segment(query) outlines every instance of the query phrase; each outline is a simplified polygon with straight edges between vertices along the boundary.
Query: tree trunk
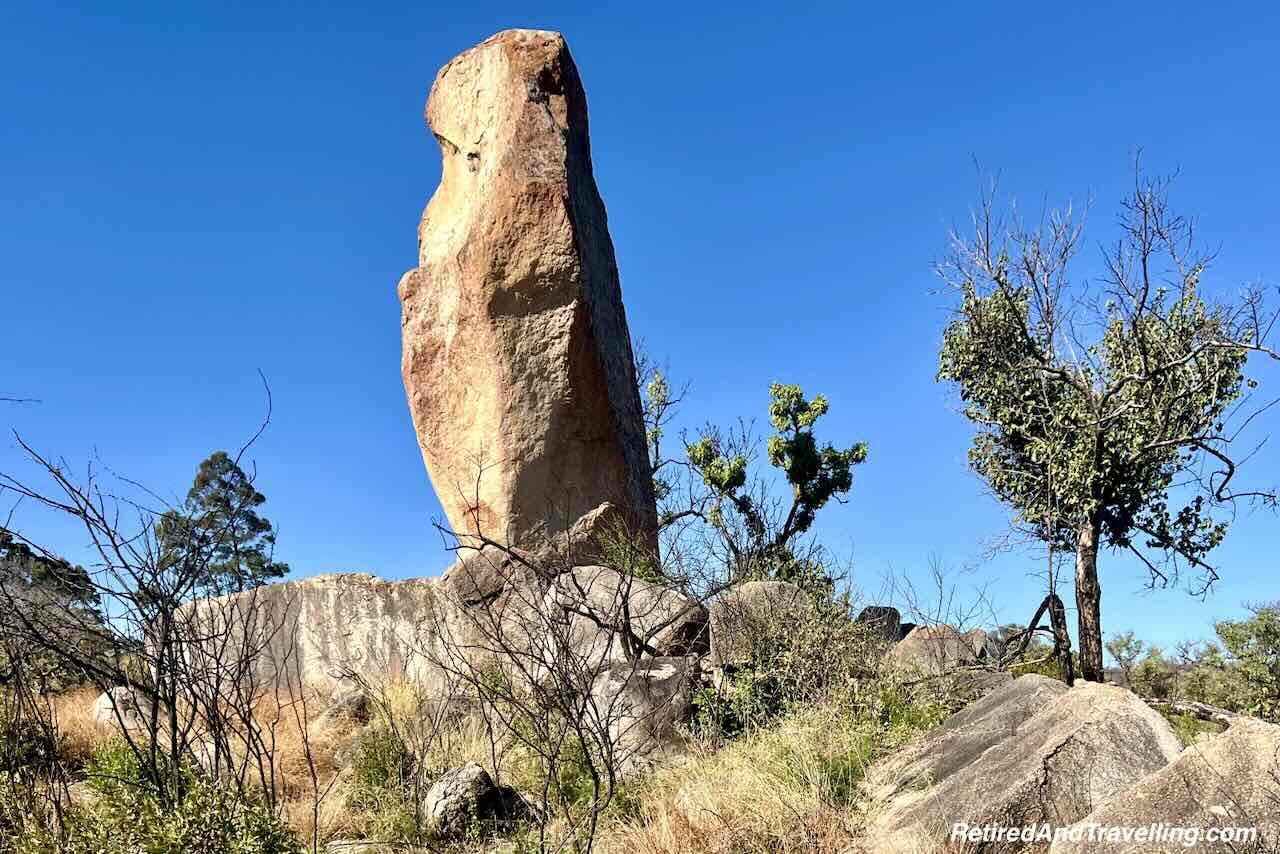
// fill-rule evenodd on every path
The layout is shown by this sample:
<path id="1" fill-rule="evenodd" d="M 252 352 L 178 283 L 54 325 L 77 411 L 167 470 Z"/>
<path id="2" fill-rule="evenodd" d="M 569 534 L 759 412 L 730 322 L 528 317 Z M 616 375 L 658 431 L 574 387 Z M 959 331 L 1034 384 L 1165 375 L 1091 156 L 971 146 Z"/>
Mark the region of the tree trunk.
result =
<path id="1" fill-rule="evenodd" d="M 1104 682 L 1100 610 L 1101 593 L 1097 571 L 1097 558 L 1101 523 L 1091 518 L 1083 523 L 1078 533 L 1075 582 L 1078 624 L 1081 678 L 1087 681 Z"/>
<path id="2" fill-rule="evenodd" d="M 1048 599 L 1051 624 L 1055 641 L 1055 653 L 1057 657 L 1062 678 L 1068 686 L 1073 686 L 1075 679 L 1071 645 L 1066 619 L 1065 608 L 1061 599 L 1055 593 L 1051 593 Z"/>

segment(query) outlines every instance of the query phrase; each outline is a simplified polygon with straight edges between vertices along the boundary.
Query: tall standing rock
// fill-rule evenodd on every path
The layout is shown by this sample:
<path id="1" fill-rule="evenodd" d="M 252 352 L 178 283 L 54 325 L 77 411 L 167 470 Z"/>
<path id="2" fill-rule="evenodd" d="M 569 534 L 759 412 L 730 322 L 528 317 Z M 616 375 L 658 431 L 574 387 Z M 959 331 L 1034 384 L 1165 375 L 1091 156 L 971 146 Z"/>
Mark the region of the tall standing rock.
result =
<path id="1" fill-rule="evenodd" d="M 608 501 L 647 542 L 655 541 L 655 505 L 639 396 L 614 251 L 592 170 L 585 93 L 563 36 L 551 31 L 504 31 L 458 56 L 439 71 L 427 104 L 426 119 L 441 148 L 444 174 L 419 226 L 419 266 L 401 279 L 403 377 L 424 460 L 452 527 L 458 533 L 476 533 L 526 547 L 570 529 L 575 522 Z"/>

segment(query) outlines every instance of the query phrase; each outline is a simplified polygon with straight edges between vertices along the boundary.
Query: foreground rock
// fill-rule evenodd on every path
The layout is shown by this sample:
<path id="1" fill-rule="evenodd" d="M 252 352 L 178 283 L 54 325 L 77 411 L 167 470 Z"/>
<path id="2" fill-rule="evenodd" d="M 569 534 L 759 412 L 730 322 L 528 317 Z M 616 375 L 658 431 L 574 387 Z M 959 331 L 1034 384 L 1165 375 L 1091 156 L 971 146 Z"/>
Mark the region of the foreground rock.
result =
<path id="1" fill-rule="evenodd" d="M 1130 854 L 1195 850 L 1203 852 L 1280 851 L 1280 727 L 1254 719 L 1239 718 L 1223 733 L 1189 746 L 1175 762 L 1143 779 L 1116 798 L 1094 810 L 1051 846 L 1051 854 Z M 1257 839 L 1200 839 L 1128 840 L 1089 839 L 1089 825 L 1111 828 L 1146 828 L 1156 824 L 1177 828 L 1219 829 L 1256 828 Z"/>
<path id="2" fill-rule="evenodd" d="M 1040 682 L 1025 689 L 1019 680 L 996 692 L 930 737 L 936 741 L 935 754 L 898 770 L 909 780 L 899 779 L 876 831 L 886 839 L 885 849 L 906 839 L 946 842 L 954 824 L 1019 826 L 1047 823 L 1055 828 L 1071 824 L 1103 806 L 1147 775 L 1168 765 L 1179 755 L 1179 744 L 1167 722 L 1129 690 L 1087 682 L 1051 698 L 1040 710 L 1018 722 L 1040 697 L 1055 693 Z M 1005 841 L 978 850 L 1002 851 L 1045 850 L 1048 844 Z M 1004 728 L 1012 728 L 1004 738 L 997 737 Z"/>
<path id="3" fill-rule="evenodd" d="M 642 539 L 656 546 L 654 499 L 632 353 L 612 243 L 592 170 L 584 90 L 563 38 L 554 32 L 514 30 L 501 33 L 453 59 L 438 74 L 427 105 L 427 121 L 442 150 L 443 174 L 419 228 L 419 266 L 401 279 L 403 377 L 424 460 L 453 529 L 527 547 L 558 535 L 607 502 Z"/>
<path id="4" fill-rule="evenodd" d="M 659 658 L 613 664 L 595 680 L 592 690 L 593 725 L 606 724 L 620 773 L 625 774 L 676 764 L 687 755 L 686 742 L 680 728 L 688 721 L 692 711 L 693 668 L 688 658 Z"/>
<path id="5" fill-rule="evenodd" d="M 474 824 L 508 821 L 518 817 L 524 802 L 512 788 L 496 786 L 487 771 L 473 761 L 463 766 L 449 771 L 430 787 L 423 800 L 423 812 L 428 829 L 435 835 L 446 838 L 464 836 Z"/>
<path id="6" fill-rule="evenodd" d="M 879 772 L 888 786 L 878 794 L 882 797 L 891 797 L 913 789 L 923 789 L 962 770 L 977 760 L 989 749 L 1015 734 L 1020 727 L 1047 705 L 1069 691 L 1064 682 L 1032 673 L 1004 684 L 951 717 L 921 740 L 899 752 L 880 767 Z"/>

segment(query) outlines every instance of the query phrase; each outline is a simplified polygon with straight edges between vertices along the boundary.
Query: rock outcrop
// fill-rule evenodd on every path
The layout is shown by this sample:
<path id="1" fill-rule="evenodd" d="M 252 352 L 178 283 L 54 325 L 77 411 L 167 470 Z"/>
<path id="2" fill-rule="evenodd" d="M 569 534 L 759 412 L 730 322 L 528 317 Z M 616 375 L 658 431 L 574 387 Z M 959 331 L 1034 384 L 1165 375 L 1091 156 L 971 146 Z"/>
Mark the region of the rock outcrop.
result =
<path id="1" fill-rule="evenodd" d="M 888 662 L 899 669 L 927 676 L 942 675 L 959 667 L 979 661 L 986 657 L 988 636 L 983 629 L 973 629 L 962 633 L 954 627 L 944 624 L 918 626 L 888 651 Z"/>
<path id="2" fill-rule="evenodd" d="M 654 545 L 656 513 L 632 352 L 605 209 L 593 177 L 584 89 L 563 37 L 553 32 L 514 30 L 498 34 L 453 59 L 438 74 L 427 105 L 426 119 L 441 148 L 444 172 L 419 228 L 419 266 L 401 279 L 403 377 L 424 460 L 453 529 L 528 548 L 547 543 L 608 502 L 634 533 Z"/>
<path id="3" fill-rule="evenodd" d="M 252 660 L 252 672 L 236 675 L 279 689 L 303 687 L 328 694 L 347 676 L 377 684 L 402 678 L 416 681 L 430 694 L 446 695 L 462 658 L 473 667 L 502 655 L 501 646 L 527 643 L 527 633 L 541 624 L 537 614 L 547 583 L 510 556 L 493 550 L 469 553 L 439 577 L 389 581 L 368 574 L 348 573 L 321 575 L 194 603 L 184 611 L 184 629 L 196 637 L 209 637 L 207 668 L 234 666 L 236 658 Z"/>
<path id="4" fill-rule="evenodd" d="M 1201 852 L 1280 851 L 1280 726 L 1241 716 L 1225 732 L 1189 746 L 1174 762 L 1152 774 L 1084 818 L 1051 846 L 1052 854 L 1142 854 L 1195 850 Z M 1198 831 L 1251 829 L 1258 835 L 1254 838 L 1219 838 L 1111 839 L 1105 836 L 1089 837 L 1089 827 L 1125 830 L 1155 827 L 1192 828 Z"/>
<path id="5" fill-rule="evenodd" d="M 950 726 L 951 732 L 935 735 L 935 754 L 888 775 L 893 793 L 876 831 L 891 840 L 900 838 L 946 840 L 955 823 L 1017 827 L 1046 823 L 1054 828 L 1069 825 L 1108 803 L 1150 773 L 1160 770 L 1178 757 L 1180 746 L 1167 722 L 1128 689 L 1086 682 L 1058 695 L 1020 723 L 1016 722 L 1042 697 L 1055 693 L 1038 682 L 1028 687 L 1019 686 L 1020 679 L 994 692 Z M 1047 844 L 1003 840 L 990 851 L 1046 850 Z M 1016 705 L 1001 713 L 1002 701 Z M 1013 728 L 1002 738 L 998 737 L 1005 725 Z"/>

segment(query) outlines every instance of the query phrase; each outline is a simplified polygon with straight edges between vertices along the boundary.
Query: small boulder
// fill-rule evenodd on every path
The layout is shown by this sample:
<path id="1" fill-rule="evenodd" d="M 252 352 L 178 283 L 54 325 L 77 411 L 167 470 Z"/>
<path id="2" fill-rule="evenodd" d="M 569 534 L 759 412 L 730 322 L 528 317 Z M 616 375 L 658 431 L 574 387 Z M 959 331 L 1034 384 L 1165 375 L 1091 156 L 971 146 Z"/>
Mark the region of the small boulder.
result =
<path id="1" fill-rule="evenodd" d="M 423 812 L 430 830 L 438 836 L 445 838 L 463 836 L 474 822 L 493 822 L 510 820 L 517 815 L 522 800 L 513 789 L 496 786 L 487 771 L 475 762 L 468 762 L 466 765 L 450 770 L 432 785 L 423 799 Z"/>
<path id="2" fill-rule="evenodd" d="M 781 630 L 792 630 L 814 614 L 813 600 L 799 587 L 784 581 L 751 581 L 737 586 L 712 599 L 709 604 L 710 624 L 710 659 L 713 667 L 730 670 L 750 662 L 755 648 L 763 640 Z"/>
<path id="3" fill-rule="evenodd" d="M 1280 851 L 1280 727 L 1243 716 L 1233 722 L 1224 733 L 1204 739 L 1187 748 L 1174 762 L 1137 782 L 1120 796 L 1100 806 L 1067 831 L 1051 845 L 1051 854 L 1130 854 L 1195 850 L 1201 852 Z M 1257 839 L 1197 839 L 1188 843 L 1185 839 L 1116 841 L 1089 838 L 1089 825 L 1111 828 L 1145 828 L 1159 823 L 1171 828 L 1194 828 L 1205 831 L 1211 828 L 1256 828 Z"/>
<path id="4" fill-rule="evenodd" d="M 1041 710 L 1017 724 L 1024 711 L 1015 705 L 1002 716 L 997 710 L 1002 694 L 991 694 L 972 716 L 953 724 L 951 748 L 958 756 L 927 758 L 915 767 L 913 790 L 897 789 L 877 824 L 877 833 L 889 839 L 906 838 L 946 841 L 955 824 L 1021 826 L 1045 823 L 1055 828 L 1072 824 L 1111 801 L 1147 775 L 1177 759 L 1180 744 L 1166 721 L 1127 689 L 1087 682 L 1048 700 Z M 1050 697 L 1055 689 L 1033 683 L 1031 692 L 1014 691 L 1019 678 L 1003 696 L 1028 708 L 1044 690 Z M 978 851 L 1046 850 L 1048 844 L 1003 840 Z M 1002 723 L 1014 729 L 1003 739 L 997 738 Z M 932 779 L 925 779 L 927 770 L 932 769 Z"/>
<path id="5" fill-rule="evenodd" d="M 633 662 L 615 663 L 595 680 L 592 690 L 593 719 L 606 722 L 620 772 L 624 774 L 675 764 L 686 755 L 686 743 L 680 728 L 691 716 L 693 666 L 687 658 L 659 658 Z"/>
<path id="6" fill-rule="evenodd" d="M 969 664 L 983 660 L 986 656 L 987 633 L 979 628 L 962 633 L 952 626 L 943 624 L 917 626 L 886 654 L 886 662 L 899 669 L 925 676 L 939 676 Z"/>
<path id="7" fill-rule="evenodd" d="M 331 696 L 329 705 L 315 721 L 313 728 L 318 731 L 335 727 L 347 727 L 367 723 L 372 710 L 370 697 L 363 687 L 352 682 L 341 682 Z"/>
<path id="8" fill-rule="evenodd" d="M 901 615 L 897 608 L 886 606 L 869 606 L 862 609 L 856 619 L 857 624 L 866 626 L 886 642 L 891 643 L 898 641 L 901 624 Z"/>
<path id="9" fill-rule="evenodd" d="M 127 731 L 132 731 L 145 729 L 145 716 L 146 701 L 135 690 L 125 686 L 117 686 L 99 695 L 90 709 L 90 716 L 94 723 L 104 726 L 122 728 Z"/>

